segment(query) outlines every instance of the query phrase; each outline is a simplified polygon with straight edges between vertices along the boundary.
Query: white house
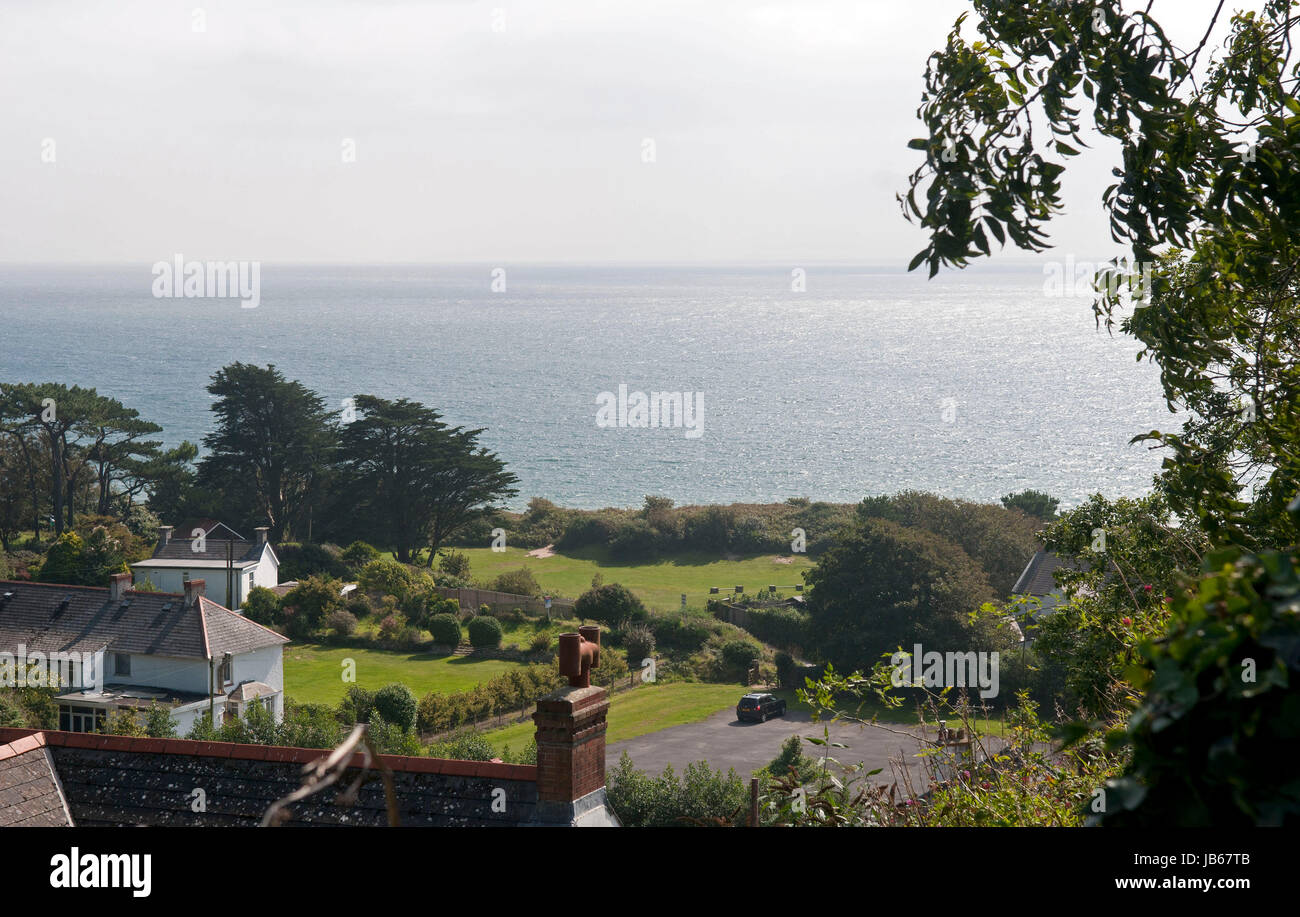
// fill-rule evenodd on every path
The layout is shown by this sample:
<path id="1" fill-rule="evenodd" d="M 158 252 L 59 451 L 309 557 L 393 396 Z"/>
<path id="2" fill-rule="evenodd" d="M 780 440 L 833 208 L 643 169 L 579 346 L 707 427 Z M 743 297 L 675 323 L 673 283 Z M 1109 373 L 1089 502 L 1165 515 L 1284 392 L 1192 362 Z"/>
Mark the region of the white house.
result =
<path id="1" fill-rule="evenodd" d="M 131 574 L 113 574 L 108 588 L 11 581 L 0 581 L 0 673 L 47 670 L 47 680 L 57 667 L 59 729 L 85 733 L 102 727 L 110 711 L 126 708 L 142 712 L 154 703 L 169 708 L 181 737 L 204 712 L 211 711 L 218 726 L 229 715 L 244 715 L 249 704 L 260 703 L 280 721 L 284 710 L 283 647 L 288 639 L 206 598 L 204 579 L 190 579 L 181 593 L 139 592 L 129 589 Z"/>
<path id="2" fill-rule="evenodd" d="M 209 519 L 190 521 L 180 527 L 180 533 L 173 537 L 173 526 L 160 526 L 158 543 L 153 554 L 149 559 L 132 564 L 133 583 L 137 585 L 147 580 L 162 592 L 184 592 L 184 582 L 192 578 L 203 578 L 213 601 L 232 610 L 238 610 L 253 586 L 273 588 L 279 584 L 279 560 L 267 538 L 268 527 L 255 528 L 255 539 L 250 541 L 222 523 Z"/>

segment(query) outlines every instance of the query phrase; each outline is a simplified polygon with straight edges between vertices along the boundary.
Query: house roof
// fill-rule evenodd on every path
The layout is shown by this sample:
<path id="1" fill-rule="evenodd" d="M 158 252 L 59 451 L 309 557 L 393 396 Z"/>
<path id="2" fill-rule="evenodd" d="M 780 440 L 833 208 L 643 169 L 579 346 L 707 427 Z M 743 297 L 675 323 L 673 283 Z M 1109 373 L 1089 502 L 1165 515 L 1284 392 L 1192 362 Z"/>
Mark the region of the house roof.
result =
<path id="1" fill-rule="evenodd" d="M 226 566 L 229 545 L 229 556 L 236 565 L 255 564 L 261 559 L 264 545 L 256 540 L 249 540 L 223 523 L 212 519 L 192 519 L 175 528 L 175 532 L 165 544 L 160 542 L 149 559 L 138 563 L 143 566 Z M 202 551 L 195 551 L 195 531 L 203 532 Z"/>
<path id="2" fill-rule="evenodd" d="M 331 753 L 327 750 L 19 729 L 0 729 L 0 742 L 22 747 L 23 770 L 0 768 L 0 801 L 29 793 L 28 817 L 43 818 L 32 824 L 58 824 L 52 788 L 61 785 L 71 822 L 77 825 L 111 825 L 256 826 L 269 806 L 301 787 L 304 766 Z M 536 766 L 387 755 L 379 756 L 392 772 L 402 826 L 502 826 L 549 823 L 547 807 L 538 805 L 538 770 Z M 290 825 L 383 825 L 387 822 L 385 792 L 373 769 L 354 801 L 339 804 L 355 770 L 337 783 L 289 806 Z M 189 787 L 205 788 L 206 811 L 193 812 L 188 794 Z M 31 753 L 49 752 L 45 773 Z M 356 754 L 350 765 L 359 769 L 363 759 Z"/>
<path id="3" fill-rule="evenodd" d="M 237 654 L 290 642 L 285 637 L 201 596 L 187 606 L 183 594 L 126 591 L 121 601 L 110 601 L 108 588 L 11 581 L 0 581 L 0 651 L 14 652 L 20 643 L 30 652 L 89 652 L 104 651 L 183 658 L 206 659 L 226 653 Z"/>
<path id="4" fill-rule="evenodd" d="M 0 827 L 59 827 L 72 825 L 72 819 L 63 795 L 52 757 L 42 740 L 33 736 L 16 736 L 9 743 L 0 738 Z"/>
<path id="5" fill-rule="evenodd" d="M 1019 595 L 1046 596 L 1058 589 L 1054 577 L 1055 572 L 1063 567 L 1074 568 L 1073 564 L 1053 553 L 1040 549 L 1032 556 L 1024 570 L 1012 588 L 1011 593 Z"/>

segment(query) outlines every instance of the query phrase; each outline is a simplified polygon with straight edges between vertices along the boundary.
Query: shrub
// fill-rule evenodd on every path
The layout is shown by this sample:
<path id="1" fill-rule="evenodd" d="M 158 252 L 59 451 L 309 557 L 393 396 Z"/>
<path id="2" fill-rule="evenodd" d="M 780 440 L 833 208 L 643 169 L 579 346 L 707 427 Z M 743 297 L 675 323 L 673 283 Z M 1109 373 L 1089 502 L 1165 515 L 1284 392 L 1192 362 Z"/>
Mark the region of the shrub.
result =
<path id="1" fill-rule="evenodd" d="M 526 566 L 513 571 L 508 571 L 500 574 L 492 581 L 491 590 L 517 595 L 532 596 L 540 595 L 541 590 L 531 570 Z"/>
<path id="2" fill-rule="evenodd" d="M 379 626 L 379 635 L 381 640 L 391 642 L 397 642 L 407 626 L 407 621 L 401 613 L 391 613 L 382 619 Z"/>
<path id="3" fill-rule="evenodd" d="M 428 621 L 427 628 L 430 632 L 435 643 L 456 647 L 460 642 L 462 633 L 458 617 L 453 614 L 442 613 L 433 615 Z"/>
<path id="4" fill-rule="evenodd" d="M 340 712 L 346 721 L 351 723 L 368 722 L 374 703 L 374 693 L 359 686 L 353 685 L 347 689 L 344 700 L 340 704 Z"/>
<path id="5" fill-rule="evenodd" d="M 398 726 L 404 730 L 409 730 L 415 724 L 417 711 L 417 701 L 413 694 L 403 683 L 390 683 L 379 690 L 374 697 L 374 710 L 387 722 Z"/>
<path id="6" fill-rule="evenodd" d="M 748 809 L 748 790 L 744 781 L 732 769 L 726 773 L 712 771 L 704 761 L 688 764 L 681 780 L 669 765 L 659 777 L 652 777 L 634 768 L 628 755 L 625 751 L 617 767 L 610 770 L 607 791 L 608 800 L 625 826 L 640 827 L 678 827 L 693 823 L 719 824 L 739 826 L 745 823 Z"/>
<path id="7" fill-rule="evenodd" d="M 327 620 L 327 624 L 337 637 L 347 637 L 354 633 L 357 626 L 357 618 L 347 610 L 339 609 L 330 613 Z"/>
<path id="8" fill-rule="evenodd" d="M 468 583 L 470 576 L 470 561 L 467 555 L 462 552 L 452 550 L 442 553 L 439 559 L 439 569 L 449 579 Z"/>
<path id="9" fill-rule="evenodd" d="M 413 582 L 412 574 L 406 566 L 395 561 L 384 559 L 369 562 L 362 570 L 358 577 L 359 587 L 367 593 L 396 596 L 399 600 L 405 597 Z"/>
<path id="10" fill-rule="evenodd" d="M 535 653 L 544 653 L 549 651 L 552 646 L 552 635 L 547 631 L 541 631 L 533 636 L 530 645 L 530 650 Z"/>
<path id="11" fill-rule="evenodd" d="M 653 656 L 656 643 L 654 634 L 649 628 L 641 624 L 637 624 L 628 628 L 623 635 L 623 644 L 627 654 L 627 658 L 634 664 L 639 665 L 642 660 Z"/>
<path id="12" fill-rule="evenodd" d="M 723 661 L 731 670 L 745 672 L 761 657 L 761 647 L 749 640 L 742 638 L 734 638 L 724 642 L 721 648 L 721 657 Z"/>
<path id="13" fill-rule="evenodd" d="M 439 758 L 446 758 L 454 760 L 489 761 L 498 756 L 493 745 L 478 733 L 469 732 L 430 746 L 430 755 Z"/>
<path id="14" fill-rule="evenodd" d="M 341 550 L 335 545 L 288 542 L 275 545 L 275 552 L 280 561 L 279 574 L 282 580 L 301 580 L 313 576 L 323 576 L 340 580 L 350 574 L 341 557 Z"/>
<path id="15" fill-rule="evenodd" d="M 274 591 L 266 587 L 256 586 L 251 589 L 241 605 L 240 611 L 250 620 L 266 626 L 278 626 L 283 625 L 284 621 L 281 599 Z M 135 588 L 139 590 L 138 584 Z"/>
<path id="16" fill-rule="evenodd" d="M 286 625 L 291 636 L 298 638 L 308 637 L 318 632 L 330 612 L 340 605 L 338 581 L 321 576 L 312 576 L 304 580 L 284 597 L 281 604 L 286 616 Z"/>
<path id="17" fill-rule="evenodd" d="M 608 625 L 616 625 L 626 622 L 636 622 L 646 620 L 647 613 L 643 603 L 625 587 L 618 583 L 614 583 L 589 590 L 581 595 L 575 604 L 575 613 L 580 619 L 591 620 Z"/>
<path id="18" fill-rule="evenodd" d="M 340 558 L 352 575 L 356 575 L 369 564 L 382 558 L 380 552 L 368 543 L 359 540 L 351 543 L 347 548 L 342 551 Z"/>
<path id="19" fill-rule="evenodd" d="M 467 626 L 470 643 L 475 647 L 495 647 L 500 645 L 503 635 L 501 623 L 491 616 L 480 615 L 471 619 Z"/>

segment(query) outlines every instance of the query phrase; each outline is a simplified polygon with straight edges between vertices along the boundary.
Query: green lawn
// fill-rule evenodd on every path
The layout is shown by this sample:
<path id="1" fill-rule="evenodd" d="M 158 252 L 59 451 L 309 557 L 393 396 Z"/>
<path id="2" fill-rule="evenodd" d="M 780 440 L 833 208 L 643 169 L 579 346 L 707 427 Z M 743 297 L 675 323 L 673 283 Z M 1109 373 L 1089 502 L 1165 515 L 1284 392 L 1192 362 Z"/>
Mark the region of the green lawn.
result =
<path id="1" fill-rule="evenodd" d="M 337 704 L 351 684 L 342 681 L 342 661 L 349 658 L 355 661 L 356 685 L 372 691 L 392 682 L 402 682 L 419 698 L 431 691 L 454 692 L 472 689 L 476 685 L 520 665 L 511 661 L 344 647 L 332 647 L 314 644 L 290 644 L 284 651 L 284 679 L 286 695 L 299 702 Z"/>
<path id="2" fill-rule="evenodd" d="M 608 744 L 634 738 L 674 726 L 700 721 L 721 710 L 733 708 L 746 689 L 738 685 L 675 682 L 659 685 L 645 685 L 612 696 L 606 738 Z M 507 747 L 517 753 L 534 738 L 535 726 L 531 720 L 488 732 L 483 735 L 501 752 Z"/>
<path id="3" fill-rule="evenodd" d="M 708 598 L 710 586 L 720 586 L 725 593 L 742 584 L 748 593 L 755 593 L 774 583 L 786 594 L 793 594 L 795 585 L 803 582 L 801 573 L 814 565 L 805 555 L 794 555 L 790 563 L 778 563 L 774 554 L 734 560 L 719 559 L 716 555 L 700 553 L 679 554 L 655 563 L 624 564 L 611 560 L 606 549 L 582 549 L 571 554 L 559 554 L 546 558 L 528 557 L 525 549 L 508 548 L 503 552 L 494 552 L 489 548 L 456 548 L 470 557 L 471 575 L 476 580 L 490 580 L 500 573 L 528 566 L 544 590 L 573 600 L 589 588 L 593 577 L 599 572 L 607 583 L 618 582 L 628 587 L 652 608 L 670 609 L 680 607 L 680 595 L 686 592 L 688 604 L 702 607 Z"/>

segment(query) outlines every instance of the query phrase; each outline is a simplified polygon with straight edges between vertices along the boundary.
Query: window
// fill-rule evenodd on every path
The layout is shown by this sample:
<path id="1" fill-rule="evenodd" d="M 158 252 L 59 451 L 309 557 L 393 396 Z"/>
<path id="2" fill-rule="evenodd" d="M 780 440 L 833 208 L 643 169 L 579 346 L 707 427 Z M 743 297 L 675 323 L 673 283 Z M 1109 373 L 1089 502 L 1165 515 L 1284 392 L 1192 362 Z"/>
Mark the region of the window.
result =
<path id="1" fill-rule="evenodd" d="M 219 671 L 220 684 L 224 685 L 233 683 L 233 658 L 227 654 L 223 659 Z"/>
<path id="2" fill-rule="evenodd" d="M 131 673 L 131 658 L 129 654 L 123 653 L 114 653 L 114 675 L 122 675 L 129 676 Z"/>
<path id="3" fill-rule="evenodd" d="M 64 731 L 87 733 L 102 730 L 105 724 L 106 716 L 106 711 L 101 708 L 65 705 L 60 705 L 59 722 L 59 728 Z"/>

